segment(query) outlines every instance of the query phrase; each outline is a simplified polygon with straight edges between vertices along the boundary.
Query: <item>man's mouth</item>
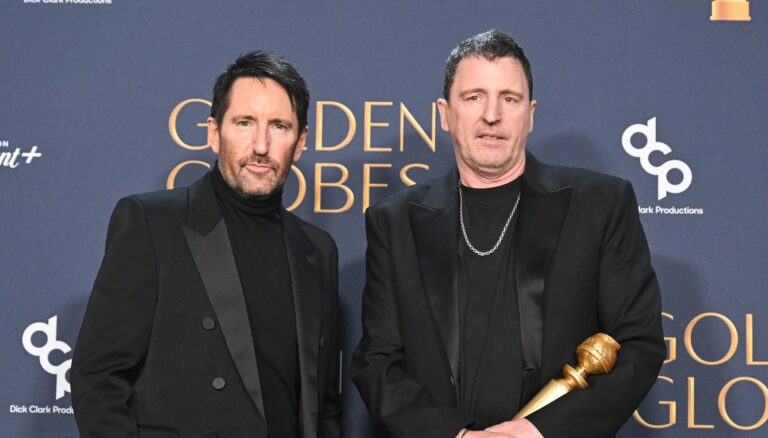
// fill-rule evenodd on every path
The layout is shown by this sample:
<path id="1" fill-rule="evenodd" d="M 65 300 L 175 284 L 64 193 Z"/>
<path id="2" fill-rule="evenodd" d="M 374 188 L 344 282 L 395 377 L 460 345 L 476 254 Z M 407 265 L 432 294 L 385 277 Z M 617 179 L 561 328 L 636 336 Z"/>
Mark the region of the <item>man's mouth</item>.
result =
<path id="1" fill-rule="evenodd" d="M 500 134 L 496 133 L 480 133 L 477 137 L 480 139 L 487 141 L 501 141 L 506 140 L 506 137 Z"/>
<path id="2" fill-rule="evenodd" d="M 271 170 L 271 166 L 269 164 L 263 163 L 247 163 L 245 167 L 249 170 L 255 172 L 260 173 L 267 172 Z"/>

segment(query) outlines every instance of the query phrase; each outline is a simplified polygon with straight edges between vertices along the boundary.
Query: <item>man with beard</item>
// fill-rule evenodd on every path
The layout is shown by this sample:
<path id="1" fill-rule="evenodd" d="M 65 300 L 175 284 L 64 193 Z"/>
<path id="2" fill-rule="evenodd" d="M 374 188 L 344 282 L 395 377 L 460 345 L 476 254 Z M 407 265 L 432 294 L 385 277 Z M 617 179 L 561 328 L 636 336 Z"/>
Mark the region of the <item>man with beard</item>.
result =
<path id="1" fill-rule="evenodd" d="M 212 170 L 189 187 L 127 197 L 118 202 L 109 225 L 105 255 L 92 292 L 75 349 L 71 373 L 73 406 L 81 437 L 164 437 L 168 436 L 223 437 L 339 437 L 340 416 L 337 278 L 337 250 L 329 234 L 297 218 L 282 207 L 282 189 L 293 161 L 299 159 L 306 141 L 309 93 L 302 77 L 286 60 L 260 51 L 240 56 L 216 81 L 208 127 L 208 143 L 219 158 Z"/>
<path id="2" fill-rule="evenodd" d="M 633 412 L 655 380 L 665 355 L 661 326 L 660 295 L 632 188 L 626 180 L 580 169 L 546 165 L 525 150 L 528 135 L 532 131 L 535 107 L 530 64 L 521 47 L 509 36 L 494 29 L 463 41 L 449 56 L 445 72 L 444 98 L 438 101 L 442 128 L 451 134 L 457 167 L 442 178 L 413 186 L 368 209 L 366 216 L 368 242 L 366 284 L 363 300 L 363 336 L 352 360 L 352 377 L 377 424 L 391 437 L 453 438 L 510 437 L 612 437 Z M 613 373 L 591 378 L 589 388 L 571 393 L 523 419 L 511 419 L 549 379 L 560 377 L 563 364 L 576 364 L 576 346 L 598 332 L 606 332 L 622 345 Z"/>

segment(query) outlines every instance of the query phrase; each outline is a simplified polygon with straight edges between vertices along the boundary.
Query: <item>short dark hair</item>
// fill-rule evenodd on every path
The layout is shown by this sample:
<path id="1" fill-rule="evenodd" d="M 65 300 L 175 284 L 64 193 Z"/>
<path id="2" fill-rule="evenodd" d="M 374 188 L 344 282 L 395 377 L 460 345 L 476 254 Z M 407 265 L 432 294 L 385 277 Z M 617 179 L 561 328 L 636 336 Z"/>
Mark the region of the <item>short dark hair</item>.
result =
<path id="1" fill-rule="evenodd" d="M 299 133 L 307 124 L 307 115 L 310 97 L 309 91 L 303 78 L 294 67 L 283 58 L 263 51 L 253 51 L 240 55 L 217 79 L 213 88 L 213 97 L 211 109 L 211 115 L 216 121 L 217 125 L 221 126 L 222 119 L 229 106 L 230 91 L 235 80 L 241 77 L 248 77 L 274 80 L 287 92 L 298 119 L 299 127 Z"/>
<path id="2" fill-rule="evenodd" d="M 533 82 L 530 63 L 524 52 L 523 48 L 509 35 L 496 29 L 492 29 L 485 32 L 467 38 L 451 51 L 446 63 L 443 92 L 444 98 L 448 100 L 451 87 L 460 61 L 468 57 L 482 57 L 490 61 L 505 57 L 513 57 L 521 63 L 527 79 L 529 92 L 529 99 L 533 99 Z"/>

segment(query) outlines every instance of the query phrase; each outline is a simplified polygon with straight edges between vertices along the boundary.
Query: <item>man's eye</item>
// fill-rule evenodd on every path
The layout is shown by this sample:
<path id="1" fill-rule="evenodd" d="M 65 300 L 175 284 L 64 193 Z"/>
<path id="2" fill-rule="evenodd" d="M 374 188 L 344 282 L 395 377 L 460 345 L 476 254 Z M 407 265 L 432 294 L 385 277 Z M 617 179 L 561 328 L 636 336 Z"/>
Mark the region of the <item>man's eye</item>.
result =
<path id="1" fill-rule="evenodd" d="M 512 96 L 506 96 L 502 99 L 504 99 L 504 102 L 509 103 L 517 103 L 518 101 L 518 99 L 517 99 Z"/>
<path id="2" fill-rule="evenodd" d="M 480 98 L 480 96 L 478 95 L 469 95 L 466 100 L 471 102 L 474 101 L 478 101 Z"/>
<path id="3" fill-rule="evenodd" d="M 241 126 L 245 127 L 250 126 L 251 122 L 248 120 L 241 120 L 237 122 L 238 127 L 239 126 Z"/>
<path id="4" fill-rule="evenodd" d="M 274 127 L 279 130 L 287 130 L 287 125 L 286 125 L 282 123 L 277 122 L 273 124 Z"/>

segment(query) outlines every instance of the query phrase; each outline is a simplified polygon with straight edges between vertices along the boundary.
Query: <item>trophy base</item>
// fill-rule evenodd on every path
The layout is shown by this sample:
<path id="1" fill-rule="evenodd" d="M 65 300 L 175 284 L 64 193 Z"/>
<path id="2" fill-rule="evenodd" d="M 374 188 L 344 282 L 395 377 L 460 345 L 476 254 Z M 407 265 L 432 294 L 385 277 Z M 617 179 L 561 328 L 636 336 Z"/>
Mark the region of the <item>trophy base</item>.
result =
<path id="1" fill-rule="evenodd" d="M 710 18 L 711 21 L 751 21 L 749 6 L 749 2 L 745 0 L 714 0 L 712 3 L 712 14 Z"/>

